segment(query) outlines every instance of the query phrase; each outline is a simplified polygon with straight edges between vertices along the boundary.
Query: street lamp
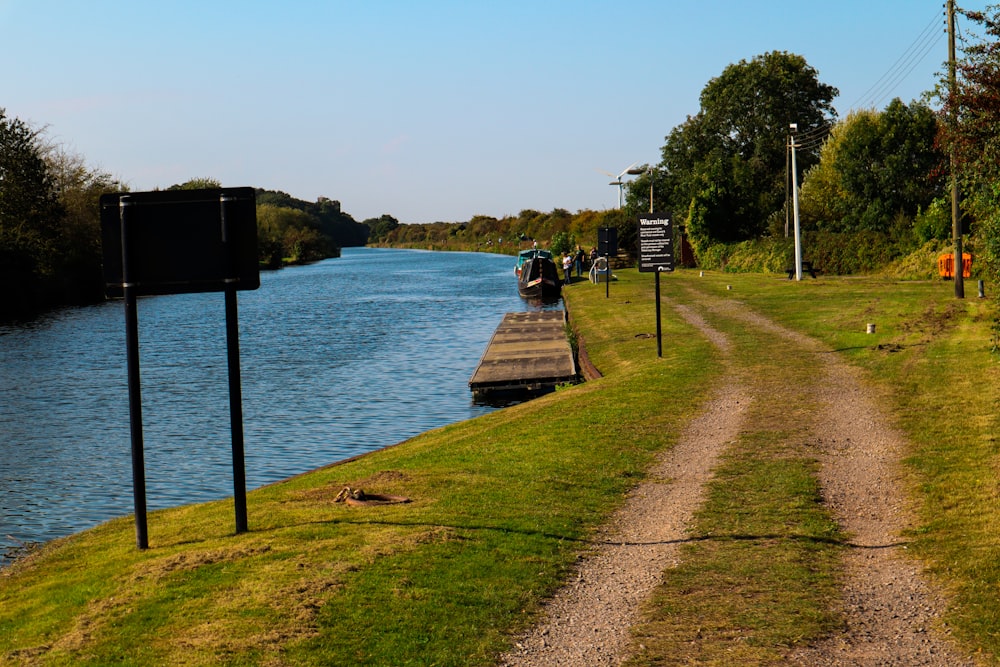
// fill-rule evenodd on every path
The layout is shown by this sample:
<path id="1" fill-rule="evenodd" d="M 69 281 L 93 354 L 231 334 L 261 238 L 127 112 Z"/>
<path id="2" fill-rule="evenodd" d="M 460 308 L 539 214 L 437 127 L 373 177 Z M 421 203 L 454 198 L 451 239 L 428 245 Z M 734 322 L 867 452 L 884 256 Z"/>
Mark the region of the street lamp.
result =
<path id="1" fill-rule="evenodd" d="M 649 213 L 653 213 L 653 188 L 654 180 L 653 175 L 657 168 L 650 166 L 646 168 L 630 168 L 626 173 L 630 175 L 641 175 L 645 173 L 649 173 L 650 181 L 649 208 Z"/>

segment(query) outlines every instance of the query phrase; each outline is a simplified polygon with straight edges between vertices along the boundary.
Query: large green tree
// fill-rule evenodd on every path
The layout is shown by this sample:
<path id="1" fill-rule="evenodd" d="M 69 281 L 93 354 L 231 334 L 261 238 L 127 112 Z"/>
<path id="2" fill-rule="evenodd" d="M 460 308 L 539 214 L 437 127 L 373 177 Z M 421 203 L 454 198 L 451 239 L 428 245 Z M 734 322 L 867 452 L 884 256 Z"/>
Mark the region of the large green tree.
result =
<path id="1" fill-rule="evenodd" d="M 362 224 L 368 227 L 368 242 L 377 243 L 381 241 L 394 229 L 399 226 L 399 221 L 391 215 L 384 214 L 378 218 L 372 218 L 364 220 Z"/>
<path id="2" fill-rule="evenodd" d="M 888 231 L 896 219 L 912 220 L 936 198 L 944 195 L 945 156 L 937 144 L 938 122 L 936 114 L 927 106 L 917 102 L 907 105 L 897 98 L 883 111 L 865 110 L 854 112 L 836 126 L 822 148 L 819 163 L 806 174 L 802 189 L 802 212 L 804 227 L 833 232 Z"/>
<path id="3" fill-rule="evenodd" d="M 316 202 L 310 202 L 292 197 L 286 193 L 280 191 L 257 189 L 256 196 L 258 205 L 265 204 L 300 210 L 315 219 L 318 231 L 330 240 L 331 244 L 336 248 L 363 246 L 367 243 L 369 231 L 367 225 L 357 222 L 348 214 L 342 211 L 340 202 L 326 197 L 319 197 Z"/>
<path id="4" fill-rule="evenodd" d="M 766 233 L 768 217 L 783 209 L 786 190 L 786 158 L 790 124 L 796 124 L 803 142 L 797 156 L 799 169 L 803 172 L 818 160 L 819 139 L 826 133 L 837 114 L 831 105 L 838 89 L 819 81 L 817 72 L 799 55 L 775 51 L 733 64 L 706 85 L 700 96 L 700 111 L 668 134 L 657 173 L 640 177 L 629 190 L 630 205 L 641 211 L 648 207 L 648 178 L 657 178 L 654 196 L 658 208 L 672 211 L 679 220 L 686 220 L 689 234 L 697 246 L 750 239 Z"/>
<path id="5" fill-rule="evenodd" d="M 286 262 L 295 263 L 311 262 L 331 256 L 334 252 L 332 240 L 320 231 L 320 222 L 313 216 L 300 209 L 267 203 L 258 203 L 256 212 L 258 231 L 258 250 L 261 261 L 271 268 L 277 268 Z"/>

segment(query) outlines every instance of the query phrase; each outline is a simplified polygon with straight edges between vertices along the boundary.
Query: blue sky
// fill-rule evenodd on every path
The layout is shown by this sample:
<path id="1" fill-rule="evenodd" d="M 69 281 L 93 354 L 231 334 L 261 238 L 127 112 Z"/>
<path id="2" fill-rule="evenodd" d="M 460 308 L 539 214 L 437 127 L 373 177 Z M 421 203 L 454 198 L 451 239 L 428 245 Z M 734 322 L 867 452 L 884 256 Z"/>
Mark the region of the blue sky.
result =
<path id="1" fill-rule="evenodd" d="M 300 199 L 333 198 L 358 221 L 388 212 L 403 222 L 464 221 L 477 214 L 502 216 L 528 209 L 602 210 L 617 207 L 617 191 L 601 171 L 618 173 L 634 162 L 657 163 L 666 134 L 698 110 L 701 89 L 728 65 L 775 49 L 799 54 L 841 93 L 834 104 L 842 117 L 854 106 L 882 108 L 895 96 L 909 102 L 933 86 L 947 54 L 943 0 L 772 0 L 498 1 L 288 0 L 282 1 L 0 0 L 0 61 L 4 62 L 0 104 L 9 115 L 46 129 L 48 138 L 83 156 L 89 166 L 109 172 L 137 190 L 149 190 L 200 177 L 216 178 L 225 186 L 251 186 L 282 190 Z M 987 0 L 966 0 L 960 6 L 983 10 Z"/>

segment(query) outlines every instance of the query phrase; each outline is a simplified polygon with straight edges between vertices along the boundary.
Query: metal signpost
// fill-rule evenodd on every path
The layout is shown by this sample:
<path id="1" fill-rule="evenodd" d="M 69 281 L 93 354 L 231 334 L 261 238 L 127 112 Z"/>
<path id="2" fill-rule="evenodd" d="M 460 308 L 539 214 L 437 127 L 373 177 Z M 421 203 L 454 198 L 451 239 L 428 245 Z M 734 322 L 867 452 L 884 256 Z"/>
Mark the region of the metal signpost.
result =
<path id="1" fill-rule="evenodd" d="M 247 531 L 244 451 L 241 397 L 236 291 L 257 289 L 260 285 L 258 264 L 255 195 L 253 187 L 109 194 L 100 198 L 104 270 L 107 296 L 124 298 L 125 310 L 132 462 L 137 547 L 148 548 L 139 358 L 137 300 L 138 296 L 223 291 L 225 296 L 236 528 L 237 533 Z"/>
<path id="2" fill-rule="evenodd" d="M 638 226 L 639 272 L 655 272 L 656 329 L 657 347 L 657 356 L 662 357 L 660 287 L 660 272 L 674 270 L 674 254 L 673 233 L 670 215 L 650 213 L 638 215 Z"/>
<path id="3" fill-rule="evenodd" d="M 598 254 L 606 259 L 606 298 L 609 298 L 609 288 L 612 272 L 611 274 L 610 256 L 617 255 L 618 251 L 617 242 L 617 229 L 613 227 L 598 228 Z M 599 272 L 597 275 L 599 280 Z"/>

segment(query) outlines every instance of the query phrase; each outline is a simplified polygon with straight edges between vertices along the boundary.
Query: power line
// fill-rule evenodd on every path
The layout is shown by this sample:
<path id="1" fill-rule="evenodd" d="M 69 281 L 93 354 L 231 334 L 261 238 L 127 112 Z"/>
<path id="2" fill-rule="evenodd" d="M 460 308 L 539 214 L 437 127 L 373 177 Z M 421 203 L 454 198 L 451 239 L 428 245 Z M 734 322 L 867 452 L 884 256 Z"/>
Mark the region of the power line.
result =
<path id="1" fill-rule="evenodd" d="M 801 133 L 795 133 L 794 138 L 795 147 L 800 149 L 810 151 L 819 147 L 825 142 L 829 134 L 831 128 L 828 126 L 820 126 Z"/>
<path id="2" fill-rule="evenodd" d="M 936 13 L 933 18 L 886 72 L 849 107 L 856 110 L 862 102 L 867 100 L 873 108 L 892 93 L 913 71 L 940 42 L 944 36 L 944 32 L 938 32 L 935 28 L 940 25 L 941 15 Z"/>
<path id="3" fill-rule="evenodd" d="M 851 110 L 858 108 L 860 102 L 870 99 L 870 108 L 874 108 L 887 98 L 914 70 L 941 41 L 946 33 L 935 30 L 942 18 L 936 14 L 887 71 L 859 97 L 858 101 L 851 105 Z M 818 148 L 827 140 L 831 127 L 821 126 L 795 136 L 795 147 L 805 150 L 812 150 Z"/>
<path id="4" fill-rule="evenodd" d="M 884 101 L 888 98 L 895 88 L 907 78 L 926 57 L 929 53 L 938 48 L 940 44 L 946 37 L 942 34 L 937 37 L 934 41 L 926 44 L 923 52 L 919 54 L 915 54 L 914 59 L 906 71 L 900 71 L 892 81 L 889 88 L 879 97 L 873 100 L 873 106 L 877 107 L 882 105 Z"/>
<path id="5" fill-rule="evenodd" d="M 797 139 L 798 137 L 797 145 L 802 146 L 806 144 L 824 141 L 830 130 L 830 127 L 826 125 L 822 125 L 812 129 L 796 134 Z"/>

